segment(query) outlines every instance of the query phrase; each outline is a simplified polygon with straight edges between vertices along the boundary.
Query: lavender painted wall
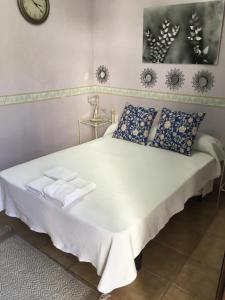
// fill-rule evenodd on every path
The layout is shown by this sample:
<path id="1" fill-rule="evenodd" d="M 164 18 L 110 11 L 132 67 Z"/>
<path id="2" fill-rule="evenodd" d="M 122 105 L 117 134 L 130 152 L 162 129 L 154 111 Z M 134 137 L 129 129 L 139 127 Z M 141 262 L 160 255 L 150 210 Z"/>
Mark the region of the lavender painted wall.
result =
<path id="1" fill-rule="evenodd" d="M 9 167 L 35 158 L 50 153 L 72 146 L 78 143 L 78 118 L 90 118 L 90 107 L 87 101 L 87 96 L 76 97 L 76 99 L 72 97 L 40 102 L 17 105 L 4 106 L 0 107 L 0 168 L 1 170 Z M 91 139 L 93 133 L 89 129 L 84 126 L 82 129 L 82 141 L 84 142 Z"/>
<path id="2" fill-rule="evenodd" d="M 49 18 L 42 25 L 36 26 L 29 24 L 20 14 L 16 0 L 2 0 L 2 8 L 0 12 L 0 30 L 1 40 L 0 63 L 0 95 L 5 95 L 29 92 L 42 91 L 90 85 L 92 81 L 92 21 L 91 0 L 56 0 L 50 1 L 51 7 Z M 86 96 L 75 97 L 18 105 L 0 106 L 0 170 L 31 159 L 78 143 L 77 119 L 85 116 L 90 110 Z M 85 138 L 88 138 L 88 131 Z"/>
<path id="3" fill-rule="evenodd" d="M 136 1 L 124 0 L 104 1 L 106 0 L 95 0 L 94 4 L 94 18 L 95 22 L 94 33 L 94 70 L 100 65 L 107 65 L 110 71 L 110 79 L 107 86 L 145 90 L 141 85 L 140 80 L 140 73 L 144 68 L 149 67 L 155 69 L 158 74 L 158 84 L 152 89 L 153 91 L 170 92 L 165 84 L 165 76 L 170 69 L 177 67 L 183 70 L 186 77 L 186 81 L 184 87 L 179 92 L 179 94 L 197 95 L 197 92 L 193 90 L 191 83 L 192 76 L 197 71 L 203 69 L 209 69 L 215 76 L 215 86 L 207 95 L 212 96 L 225 97 L 225 87 L 224 83 L 225 73 L 225 32 L 224 27 L 222 38 L 219 62 L 217 66 L 185 65 L 151 64 L 146 64 L 142 63 L 142 52 L 143 20 L 143 9 L 147 7 L 170 4 L 198 2 L 193 0 L 140 0 Z M 197 105 L 191 105 L 172 103 L 160 101 L 146 100 L 116 96 L 102 95 L 101 97 L 102 101 L 108 110 L 115 107 L 119 115 L 125 102 L 130 102 L 150 106 L 159 107 L 166 106 L 175 109 L 180 109 L 188 111 L 203 111 L 208 114 L 203 124 L 201 129 L 214 135 L 222 139 L 225 143 L 225 110 L 221 108 L 214 108 Z M 97 83 L 96 78 L 94 78 L 95 85 Z"/>
<path id="4" fill-rule="evenodd" d="M 0 10 L 0 30 L 1 40 L 0 63 L 0 94 L 3 95 L 66 88 L 78 86 L 89 85 L 92 80 L 90 76 L 92 73 L 92 35 L 91 31 L 92 21 L 91 0 L 62 0 L 56 0 L 50 1 L 51 8 L 49 16 L 46 22 L 41 25 L 33 25 L 27 22 L 22 16 L 18 8 L 16 0 L 2 0 L 1 5 L 5 8 Z"/>

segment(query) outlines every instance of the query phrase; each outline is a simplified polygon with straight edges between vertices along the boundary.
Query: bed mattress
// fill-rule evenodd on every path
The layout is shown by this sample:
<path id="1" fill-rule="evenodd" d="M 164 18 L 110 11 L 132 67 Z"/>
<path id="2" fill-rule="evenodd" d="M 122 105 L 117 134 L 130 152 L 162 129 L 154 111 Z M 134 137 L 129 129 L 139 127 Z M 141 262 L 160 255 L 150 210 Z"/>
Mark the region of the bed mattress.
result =
<path id="1" fill-rule="evenodd" d="M 201 152 L 194 152 L 191 158 L 172 152 L 115 139 L 110 136 L 105 137 L 77 146 L 63 150 L 5 170 L 0 173 L 0 210 L 5 210 L 8 215 L 20 218 L 34 231 L 47 233 L 56 247 L 66 252 L 74 254 L 81 261 L 91 262 L 96 268 L 98 273 L 101 277 L 98 288 L 101 293 L 108 293 L 114 289 L 131 283 L 137 276 L 134 260 L 147 243 L 161 230 L 172 216 L 183 209 L 186 200 L 195 195 L 203 193 L 207 184 L 220 175 L 219 163 L 209 154 Z M 79 176 L 85 179 L 96 183 L 97 189 L 75 204 L 65 209 L 58 208 L 52 203 L 37 197 L 25 190 L 25 184 L 43 175 L 43 172 L 56 166 L 64 166 L 78 172 Z"/>

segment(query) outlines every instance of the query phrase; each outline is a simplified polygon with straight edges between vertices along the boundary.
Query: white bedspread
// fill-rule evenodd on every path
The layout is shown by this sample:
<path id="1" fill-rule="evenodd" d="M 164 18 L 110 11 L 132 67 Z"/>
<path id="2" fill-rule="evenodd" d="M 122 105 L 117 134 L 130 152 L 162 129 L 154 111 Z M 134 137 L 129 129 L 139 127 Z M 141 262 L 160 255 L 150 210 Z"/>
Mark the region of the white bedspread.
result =
<path id="1" fill-rule="evenodd" d="M 219 176 L 220 170 L 219 165 L 213 157 L 205 153 L 195 152 L 191 158 L 172 152 L 155 148 L 147 147 L 111 138 L 111 135 L 76 147 L 70 148 L 8 169 L 0 173 L 1 194 L 0 201 L 0 210 L 5 209 L 8 215 L 21 218 L 33 230 L 49 234 L 55 246 L 64 251 L 74 254 L 82 261 L 91 262 L 96 268 L 98 274 L 102 276 L 97 289 L 103 293 L 108 293 L 114 289 L 131 283 L 137 276 L 134 259 L 144 247 L 165 225 L 172 215 L 182 210 L 187 199 L 202 192 L 207 183 Z M 75 171 L 83 178 L 96 183 L 98 188 L 75 205 L 65 210 L 61 210 L 43 199 L 38 198 L 25 190 L 25 184 L 39 177 L 47 170 L 60 165 Z"/>

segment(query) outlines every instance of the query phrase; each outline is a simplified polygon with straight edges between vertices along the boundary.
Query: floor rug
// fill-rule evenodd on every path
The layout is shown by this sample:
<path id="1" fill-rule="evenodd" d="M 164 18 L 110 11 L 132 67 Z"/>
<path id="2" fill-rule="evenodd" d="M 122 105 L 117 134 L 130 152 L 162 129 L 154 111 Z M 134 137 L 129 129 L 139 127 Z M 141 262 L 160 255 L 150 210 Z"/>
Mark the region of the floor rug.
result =
<path id="1" fill-rule="evenodd" d="M 46 300 L 89 300 L 93 292 L 93 290 L 78 280 L 56 263 L 44 254 L 16 235 L 13 234 L 9 226 L 0 226 L 0 300 L 37 300 L 41 299 Z"/>

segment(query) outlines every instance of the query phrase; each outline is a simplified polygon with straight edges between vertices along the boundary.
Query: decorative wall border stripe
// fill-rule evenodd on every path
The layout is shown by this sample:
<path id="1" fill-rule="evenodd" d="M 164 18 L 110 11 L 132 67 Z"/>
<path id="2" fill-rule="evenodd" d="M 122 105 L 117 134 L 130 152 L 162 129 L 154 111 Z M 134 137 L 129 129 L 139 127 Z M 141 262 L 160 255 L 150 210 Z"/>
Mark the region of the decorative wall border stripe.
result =
<path id="1" fill-rule="evenodd" d="M 40 101 L 42 101 L 60 98 L 74 96 L 76 96 L 84 94 L 88 94 L 93 92 L 93 87 L 91 86 L 86 86 L 84 87 L 80 87 L 67 89 L 55 90 L 39 92 L 29 93 L 14 95 L 0 96 L 0 106 L 3 105 L 22 104 Z"/>
<path id="2" fill-rule="evenodd" d="M 169 93 L 157 92 L 141 90 L 129 89 L 113 87 L 100 86 L 94 85 L 96 86 L 88 86 L 66 89 L 47 91 L 14 95 L 0 96 L 0 106 L 7 105 L 18 104 L 22 104 L 34 102 L 54 99 L 75 96 L 95 93 L 98 94 L 106 94 L 119 96 L 141 98 L 152 100 L 156 100 L 174 102 L 190 104 L 196 104 L 209 106 L 216 107 L 225 107 L 225 97 L 220 97 L 198 96 L 182 94 Z"/>
<path id="3" fill-rule="evenodd" d="M 127 89 L 112 87 L 94 86 L 94 91 L 92 92 L 98 93 L 129 97 L 142 98 L 146 99 L 155 100 L 174 102 L 189 104 L 194 104 L 210 106 L 215 107 L 224 107 L 225 109 L 225 97 L 218 97 L 200 96 L 181 94 L 167 93 L 147 91 L 143 90 Z"/>

